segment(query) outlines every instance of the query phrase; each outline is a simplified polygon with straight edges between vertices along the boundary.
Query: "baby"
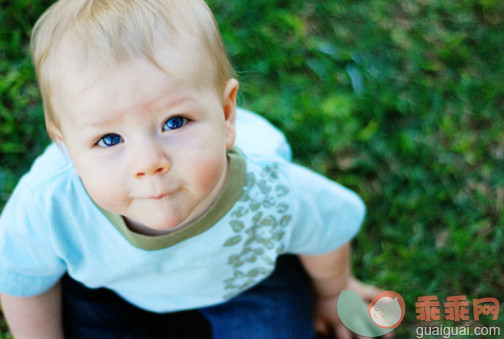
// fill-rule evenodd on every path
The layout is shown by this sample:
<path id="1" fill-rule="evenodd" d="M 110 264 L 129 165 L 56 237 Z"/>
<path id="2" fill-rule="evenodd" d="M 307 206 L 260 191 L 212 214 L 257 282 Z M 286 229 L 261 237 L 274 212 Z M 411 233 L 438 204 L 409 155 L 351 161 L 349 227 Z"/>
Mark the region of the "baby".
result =
<path id="1" fill-rule="evenodd" d="M 3 310 L 14 337 L 59 338 L 140 338 L 170 335 L 170 328 L 151 324 L 151 320 L 180 311 L 195 310 L 209 321 L 213 337 L 313 338 L 312 313 L 304 271 L 310 279 L 317 326 L 329 325 L 340 335 L 347 335 L 336 314 L 337 297 L 342 289 L 350 289 L 370 300 L 378 291 L 351 278 L 348 241 L 357 233 L 364 216 L 364 205 L 355 193 L 290 161 L 289 147 L 276 129 L 254 114 L 236 108 L 238 85 L 227 57 L 213 16 L 203 0 L 59 0 L 38 20 L 32 35 L 32 54 L 43 99 L 47 130 L 54 143 L 40 156 L 15 189 L 0 218 L 0 288 Z"/>

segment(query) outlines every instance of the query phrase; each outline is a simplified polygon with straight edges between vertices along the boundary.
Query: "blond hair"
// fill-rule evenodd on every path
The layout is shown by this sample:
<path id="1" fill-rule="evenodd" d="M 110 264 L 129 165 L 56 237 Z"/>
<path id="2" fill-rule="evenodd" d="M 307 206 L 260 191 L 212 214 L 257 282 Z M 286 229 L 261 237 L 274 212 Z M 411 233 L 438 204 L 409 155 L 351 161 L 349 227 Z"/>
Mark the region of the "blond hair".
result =
<path id="1" fill-rule="evenodd" d="M 160 67 L 155 58 L 155 46 L 181 37 L 197 37 L 215 69 L 214 82 L 222 91 L 227 81 L 235 75 L 224 48 L 218 26 L 211 11 L 203 0 L 58 0 L 39 19 L 33 29 L 30 47 L 44 106 L 46 126 L 50 136 L 54 141 L 55 137 L 48 126 L 53 125 L 59 129 L 59 122 L 53 105 L 55 81 L 63 58 L 78 59 L 73 61 L 82 67 L 89 66 L 94 63 L 110 66 L 135 57 L 143 57 Z M 61 53 L 62 45 L 70 43 L 73 51 L 69 54 Z"/>

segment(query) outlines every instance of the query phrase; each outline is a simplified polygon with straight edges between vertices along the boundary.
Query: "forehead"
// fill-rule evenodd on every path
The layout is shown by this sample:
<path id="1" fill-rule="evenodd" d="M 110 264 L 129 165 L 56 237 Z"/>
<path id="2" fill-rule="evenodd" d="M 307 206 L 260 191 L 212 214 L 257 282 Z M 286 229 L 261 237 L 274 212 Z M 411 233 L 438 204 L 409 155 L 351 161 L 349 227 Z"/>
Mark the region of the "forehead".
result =
<path id="1" fill-rule="evenodd" d="M 207 56 L 203 46 L 192 38 L 184 38 L 173 42 L 160 44 L 156 47 L 151 60 L 146 56 L 131 56 L 122 60 L 108 61 L 87 53 L 83 56 L 78 54 L 79 49 L 74 47 L 72 43 L 63 44 L 57 53 L 59 54 L 58 72 L 53 76 L 52 87 L 53 98 L 52 103 L 56 114 L 64 112 L 64 105 L 70 102 L 74 102 L 82 93 L 89 91 L 96 91 L 104 93 L 122 85 L 121 81 L 127 78 L 164 77 L 168 80 L 176 80 L 196 88 L 215 87 L 215 82 L 212 76 L 216 71 L 216 67 Z"/>

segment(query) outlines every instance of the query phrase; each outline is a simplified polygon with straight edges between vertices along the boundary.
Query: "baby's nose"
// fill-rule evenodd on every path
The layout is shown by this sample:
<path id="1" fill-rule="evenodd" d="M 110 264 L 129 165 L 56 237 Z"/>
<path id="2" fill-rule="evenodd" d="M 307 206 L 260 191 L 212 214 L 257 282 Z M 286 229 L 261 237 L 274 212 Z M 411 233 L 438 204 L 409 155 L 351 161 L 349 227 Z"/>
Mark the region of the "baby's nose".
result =
<path id="1" fill-rule="evenodd" d="M 163 175 L 169 172 L 171 168 L 171 164 L 168 158 L 161 149 L 151 148 L 149 149 L 151 150 L 139 152 L 136 157 L 135 162 L 137 165 L 134 175 L 137 178 L 141 178 L 147 176 L 159 175 Z"/>
<path id="2" fill-rule="evenodd" d="M 138 178 L 140 178 L 147 175 L 158 175 L 156 174 L 162 175 L 168 173 L 170 168 L 169 164 L 161 164 L 157 167 L 155 166 L 150 169 L 148 169 L 141 171 L 139 171 L 134 175 Z"/>

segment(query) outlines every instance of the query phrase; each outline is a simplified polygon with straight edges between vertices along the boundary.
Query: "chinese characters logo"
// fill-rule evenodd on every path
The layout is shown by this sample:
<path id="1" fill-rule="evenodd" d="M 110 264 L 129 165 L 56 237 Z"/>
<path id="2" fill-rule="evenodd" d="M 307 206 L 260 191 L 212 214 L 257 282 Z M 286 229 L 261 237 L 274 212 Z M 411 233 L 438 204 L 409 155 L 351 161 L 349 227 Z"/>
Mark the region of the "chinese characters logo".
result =
<path id="1" fill-rule="evenodd" d="M 470 314 L 469 302 L 465 296 L 449 296 L 444 304 L 444 319 L 453 321 L 470 320 Z M 415 304 L 417 316 L 417 320 L 429 321 L 441 319 L 441 314 L 440 303 L 438 300 L 437 296 L 420 296 Z M 499 312 L 499 302 L 496 298 L 488 297 L 487 298 L 477 299 L 473 299 L 472 311 L 475 322 L 479 320 L 481 314 L 486 315 L 492 315 L 492 320 L 497 320 Z"/>

